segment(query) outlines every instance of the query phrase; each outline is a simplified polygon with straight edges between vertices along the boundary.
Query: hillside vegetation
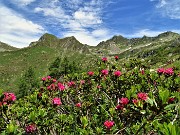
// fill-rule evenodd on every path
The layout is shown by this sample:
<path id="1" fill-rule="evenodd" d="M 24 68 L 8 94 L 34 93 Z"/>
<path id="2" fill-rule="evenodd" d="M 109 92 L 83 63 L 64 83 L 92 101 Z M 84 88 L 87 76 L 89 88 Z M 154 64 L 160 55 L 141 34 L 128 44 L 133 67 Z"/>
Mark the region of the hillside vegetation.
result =
<path id="1" fill-rule="evenodd" d="M 58 57 L 60 57 L 62 61 L 66 56 L 70 62 L 76 62 L 82 69 L 86 70 L 91 69 L 96 66 L 96 59 L 105 56 L 109 58 L 114 57 L 115 55 L 119 56 L 120 63 L 136 58 L 144 60 L 147 65 L 154 69 L 157 69 L 157 67 L 174 67 L 178 69 L 180 68 L 180 35 L 176 33 L 170 32 L 166 32 L 161 34 L 156 37 L 149 37 L 145 36 L 141 38 L 128 39 L 121 36 L 115 36 L 108 40 L 100 43 L 96 46 L 90 46 L 82 44 L 74 37 L 69 37 L 60 39 L 53 35 L 45 33 L 38 41 L 30 43 L 29 47 L 18 49 L 8 48 L 9 46 L 3 44 L 3 47 L 0 46 L 1 50 L 6 47 L 6 51 L 0 53 L 0 87 L 7 91 L 18 91 L 18 86 L 20 82 L 20 78 L 25 74 L 26 70 L 31 67 L 34 69 L 36 75 L 40 80 L 40 77 L 49 74 L 48 68 L 53 61 Z M 7 51 L 8 50 L 13 50 L 11 51 Z"/>

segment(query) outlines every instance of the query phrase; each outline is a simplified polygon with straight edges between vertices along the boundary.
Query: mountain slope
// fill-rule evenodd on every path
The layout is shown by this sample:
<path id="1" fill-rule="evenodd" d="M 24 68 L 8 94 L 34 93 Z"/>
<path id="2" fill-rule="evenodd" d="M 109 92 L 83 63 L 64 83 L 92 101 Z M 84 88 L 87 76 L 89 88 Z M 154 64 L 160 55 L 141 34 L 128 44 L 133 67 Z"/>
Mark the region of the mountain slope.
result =
<path id="1" fill-rule="evenodd" d="M 77 51 L 81 53 L 89 53 L 89 49 L 88 49 L 87 45 L 85 45 L 79 42 L 76 38 L 72 36 L 73 37 L 68 37 L 60 39 L 53 35 L 47 33 L 45 34 L 41 37 L 40 38 L 37 42 L 33 42 L 29 45 L 32 47 L 37 46 L 45 46 L 56 49 L 62 49 L 67 50 L 68 48 L 68 51 Z"/>
<path id="2" fill-rule="evenodd" d="M 47 74 L 48 74 L 48 68 L 53 61 L 58 57 L 65 58 L 63 57 L 68 57 L 71 61 L 75 61 L 79 63 L 82 61 L 86 61 L 86 56 L 89 52 L 88 46 L 82 44 L 73 37 L 68 37 L 63 39 L 59 39 L 56 37 L 50 34 L 44 34 L 38 41 L 30 43 L 29 47 L 23 48 L 16 51 L 8 52 L 0 52 L 0 87 L 7 91 L 12 89 L 17 91 L 18 87 L 17 86 L 19 79 L 24 72 L 28 68 L 31 66 L 35 68 L 36 73 L 38 77 L 41 77 Z M 94 58 L 94 56 L 88 56 L 89 61 L 90 60 Z"/>
<path id="3" fill-rule="evenodd" d="M 14 51 L 19 49 L 14 47 L 13 47 L 5 43 L 1 42 L 0 43 L 0 52 L 9 51 Z"/>
<path id="4" fill-rule="evenodd" d="M 1 88 L 7 91 L 13 89 L 15 92 L 18 88 L 17 85 L 21 76 L 27 68 L 31 66 L 35 68 L 35 72 L 39 78 L 43 76 L 48 74 L 48 68 L 53 61 L 58 57 L 62 58 L 67 57 L 71 61 L 81 64 L 82 69 L 85 68 L 90 71 L 91 67 L 89 66 L 95 64 L 96 59 L 105 56 L 109 59 L 115 55 L 118 55 L 120 59 L 118 64 L 122 64 L 129 59 L 134 58 L 138 58 L 143 59 L 148 64 L 153 65 L 155 69 L 160 66 L 175 66 L 180 69 L 180 35 L 176 33 L 170 32 L 166 32 L 154 37 L 149 37 L 145 36 L 141 38 L 136 38 L 128 39 L 121 36 L 115 36 L 108 40 L 100 43 L 96 46 L 90 46 L 82 44 L 74 37 L 69 37 L 60 39 L 53 35 L 47 33 L 42 36 L 39 40 L 30 44 L 29 47 L 24 48 L 13 51 L 0 52 L 0 88 Z"/>
<path id="5" fill-rule="evenodd" d="M 160 44 L 167 41 L 177 40 L 175 39 L 180 38 L 180 35 L 176 33 L 172 32 L 165 32 L 155 37 L 150 37 L 144 36 L 141 38 L 136 38 L 128 39 L 121 36 L 122 35 L 112 37 L 112 38 L 106 41 L 104 41 L 98 44 L 96 48 L 94 48 L 94 52 L 96 51 L 97 53 L 97 48 L 101 53 L 106 54 L 119 54 L 124 52 L 128 50 L 131 50 L 139 48 L 146 46 L 156 43 Z"/>

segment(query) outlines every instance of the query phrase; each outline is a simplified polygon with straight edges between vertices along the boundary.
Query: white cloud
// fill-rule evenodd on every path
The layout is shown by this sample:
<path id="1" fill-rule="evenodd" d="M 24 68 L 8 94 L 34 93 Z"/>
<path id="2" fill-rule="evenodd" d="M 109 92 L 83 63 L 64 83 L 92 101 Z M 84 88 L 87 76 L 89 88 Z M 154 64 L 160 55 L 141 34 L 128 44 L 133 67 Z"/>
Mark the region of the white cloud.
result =
<path id="1" fill-rule="evenodd" d="M 108 30 L 106 29 L 98 29 L 93 31 L 92 30 L 92 35 L 96 37 L 106 37 L 104 36 L 110 35 Z"/>
<path id="2" fill-rule="evenodd" d="M 87 27 L 92 25 L 96 25 L 102 23 L 102 21 L 98 15 L 94 12 L 88 12 L 80 10 L 79 10 L 75 12 L 73 18 L 74 16 L 74 19 L 80 23 L 83 27 Z"/>
<path id="3" fill-rule="evenodd" d="M 44 33 L 45 32 L 42 26 L 39 25 L 34 23 L 31 21 L 27 20 L 21 16 L 21 15 L 10 9 L 2 5 L 0 5 L 0 17 L 4 19 L 0 19 L 0 30 L 1 28 L 0 35 L 0 41 L 7 43 L 13 46 L 21 48 L 29 45 L 29 43 L 33 41 L 38 39 L 40 34 Z"/>
<path id="4" fill-rule="evenodd" d="M 103 1 L 101 0 L 90 0 L 89 2 L 85 2 L 81 0 L 74 0 L 68 1 L 70 0 L 65 0 L 64 3 L 61 1 L 53 3 L 51 3 L 47 5 L 41 5 L 41 7 L 36 7 L 34 11 L 36 13 L 43 13 L 43 15 L 47 17 L 48 15 L 48 19 L 51 18 L 56 21 L 56 25 L 58 21 L 59 23 L 59 27 L 63 27 L 65 30 L 60 32 L 62 32 L 63 37 L 70 36 L 74 36 L 82 43 L 92 45 L 96 45 L 101 41 L 107 39 L 108 36 L 109 38 L 109 33 L 110 33 L 108 29 L 104 28 L 103 23 L 102 13 L 103 7 Z M 49 0 L 47 0 L 48 3 Z"/>
<path id="5" fill-rule="evenodd" d="M 172 19 L 180 19 L 180 0 L 157 0 L 158 2 L 156 6 L 158 8 L 164 17 L 165 16 L 170 17 Z"/>
<path id="6" fill-rule="evenodd" d="M 73 31 L 75 32 L 71 31 L 64 34 L 65 37 L 72 36 L 74 36 L 82 43 L 90 45 L 95 46 L 102 41 L 104 41 L 110 38 L 112 36 L 106 35 L 108 34 L 104 31 L 106 30 L 96 30 L 91 32 L 87 31 L 78 31 L 80 32 Z M 101 31 L 105 33 L 100 34 L 99 32 Z"/>
<path id="7" fill-rule="evenodd" d="M 63 10 L 59 7 L 51 8 L 47 8 L 49 7 L 45 8 L 38 7 L 33 10 L 37 13 L 40 12 L 41 12 L 45 15 L 43 16 L 50 16 L 60 19 L 68 19 L 68 15 L 65 15 L 64 10 Z"/>
<path id="8" fill-rule="evenodd" d="M 37 0 L 12 0 L 10 1 L 21 6 L 26 6 L 35 1 Z"/>

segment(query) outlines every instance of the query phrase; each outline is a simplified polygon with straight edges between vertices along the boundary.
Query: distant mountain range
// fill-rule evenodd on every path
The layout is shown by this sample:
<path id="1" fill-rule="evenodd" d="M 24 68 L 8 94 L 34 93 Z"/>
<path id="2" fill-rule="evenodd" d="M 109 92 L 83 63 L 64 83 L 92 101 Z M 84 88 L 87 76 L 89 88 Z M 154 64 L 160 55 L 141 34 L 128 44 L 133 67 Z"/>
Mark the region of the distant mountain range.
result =
<path id="1" fill-rule="evenodd" d="M 82 68 L 87 68 L 88 70 L 90 64 L 97 58 L 105 56 L 109 58 L 113 57 L 115 55 L 119 55 L 120 61 L 124 61 L 130 58 L 137 58 L 144 59 L 146 62 L 155 67 L 160 66 L 173 66 L 175 65 L 180 68 L 180 34 L 171 32 L 166 32 L 154 37 L 150 37 L 144 36 L 141 38 L 136 38 L 128 39 L 120 35 L 114 36 L 110 40 L 100 42 L 97 46 L 91 46 L 84 44 L 80 43 L 75 37 L 68 37 L 60 39 L 53 35 L 47 33 L 40 37 L 38 41 L 30 43 L 31 44 L 27 47 L 20 49 L 11 46 L 5 43 L 0 42 L 0 88 L 7 90 L 13 89 L 17 89 L 17 84 L 20 77 L 27 68 L 31 66 L 35 68 L 37 73 L 37 77 L 41 77 L 47 74 L 49 65 L 54 61 L 56 57 L 67 57 L 71 60 L 82 64 Z"/>

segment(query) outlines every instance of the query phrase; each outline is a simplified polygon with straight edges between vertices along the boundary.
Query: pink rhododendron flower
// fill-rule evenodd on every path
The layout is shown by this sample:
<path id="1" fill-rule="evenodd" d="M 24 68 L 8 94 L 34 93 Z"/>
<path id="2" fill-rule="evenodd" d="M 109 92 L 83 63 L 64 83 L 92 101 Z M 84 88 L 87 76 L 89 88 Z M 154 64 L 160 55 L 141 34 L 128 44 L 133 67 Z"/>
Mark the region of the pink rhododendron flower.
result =
<path id="1" fill-rule="evenodd" d="M 85 80 L 80 80 L 80 84 L 82 85 L 85 84 Z"/>
<path id="2" fill-rule="evenodd" d="M 3 105 L 7 105 L 7 102 L 3 102 Z"/>
<path id="3" fill-rule="evenodd" d="M 44 77 L 43 76 L 42 81 L 46 81 L 46 77 Z"/>
<path id="4" fill-rule="evenodd" d="M 16 97 L 14 93 L 9 93 L 5 92 L 4 95 L 4 99 L 2 100 L 8 102 L 9 100 L 9 102 L 17 100 L 16 99 Z"/>
<path id="5" fill-rule="evenodd" d="M 168 101 L 169 104 L 174 102 L 175 98 L 169 98 Z"/>
<path id="6" fill-rule="evenodd" d="M 164 68 L 159 68 L 157 71 L 158 74 L 163 74 L 165 70 Z"/>
<path id="7" fill-rule="evenodd" d="M 108 75 L 108 71 L 109 70 L 105 69 L 101 71 L 102 75 Z"/>
<path id="8" fill-rule="evenodd" d="M 60 91 L 61 91 L 65 90 L 65 86 L 61 83 L 59 82 L 57 85 Z"/>
<path id="9" fill-rule="evenodd" d="M 93 76 L 94 74 L 94 72 L 90 71 L 87 73 L 89 76 Z"/>
<path id="10" fill-rule="evenodd" d="M 129 101 L 128 98 L 122 98 L 119 100 L 119 104 L 120 103 L 123 105 L 127 105 Z"/>
<path id="11" fill-rule="evenodd" d="M 70 87 L 75 86 L 75 82 L 74 81 L 70 81 L 70 83 L 69 81 L 67 85 Z"/>
<path id="12" fill-rule="evenodd" d="M 47 86 L 47 90 L 51 90 L 51 86 Z"/>
<path id="13" fill-rule="evenodd" d="M 135 99 L 134 99 L 131 101 L 135 104 L 138 104 L 139 100 Z"/>
<path id="14" fill-rule="evenodd" d="M 121 76 L 121 72 L 120 71 L 116 71 L 115 70 L 114 75 L 117 77 Z"/>
<path id="15" fill-rule="evenodd" d="M 114 123 L 114 121 L 108 121 L 108 120 L 104 122 L 104 126 L 108 129 L 111 129 L 113 127 Z"/>
<path id="16" fill-rule="evenodd" d="M 26 133 L 30 134 L 35 132 L 37 129 L 35 124 L 29 124 L 31 125 L 27 125 L 25 129 Z"/>
<path id="17" fill-rule="evenodd" d="M 105 57 L 103 57 L 102 60 L 103 62 L 107 62 L 107 58 Z"/>
<path id="18" fill-rule="evenodd" d="M 173 68 L 167 68 L 164 72 L 165 75 L 173 75 L 174 73 Z"/>
<path id="19" fill-rule="evenodd" d="M 52 82 L 56 82 L 58 80 L 54 79 L 53 78 Z"/>
<path id="20" fill-rule="evenodd" d="M 77 103 L 75 106 L 79 108 L 81 107 L 81 103 Z"/>
<path id="21" fill-rule="evenodd" d="M 47 76 L 48 79 L 51 79 L 51 76 Z"/>
<path id="22" fill-rule="evenodd" d="M 52 85 L 47 86 L 47 90 L 55 90 L 56 88 L 55 84 L 50 84 Z"/>
<path id="23" fill-rule="evenodd" d="M 147 100 L 148 97 L 146 93 L 141 92 L 137 94 L 138 98 L 142 100 Z"/>
<path id="24" fill-rule="evenodd" d="M 121 110 L 125 107 L 121 104 L 118 104 L 115 109 L 117 110 Z"/>
<path id="25" fill-rule="evenodd" d="M 38 93 L 37 96 L 39 98 L 43 97 L 42 96 L 42 93 Z"/>
<path id="26" fill-rule="evenodd" d="M 62 104 L 61 99 L 56 97 L 57 98 L 54 98 L 52 102 L 53 102 L 53 104 L 58 106 Z"/>
<path id="27" fill-rule="evenodd" d="M 99 89 L 102 87 L 99 85 L 96 87 Z"/>
<path id="28" fill-rule="evenodd" d="M 145 71 L 143 70 L 141 70 L 141 74 L 144 75 L 145 73 Z"/>
<path id="29" fill-rule="evenodd" d="M 120 58 L 118 56 L 114 56 L 115 60 L 118 60 Z"/>

